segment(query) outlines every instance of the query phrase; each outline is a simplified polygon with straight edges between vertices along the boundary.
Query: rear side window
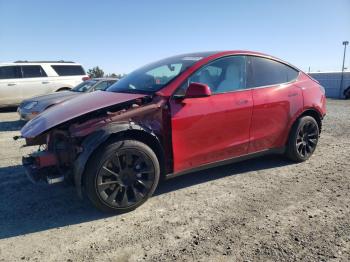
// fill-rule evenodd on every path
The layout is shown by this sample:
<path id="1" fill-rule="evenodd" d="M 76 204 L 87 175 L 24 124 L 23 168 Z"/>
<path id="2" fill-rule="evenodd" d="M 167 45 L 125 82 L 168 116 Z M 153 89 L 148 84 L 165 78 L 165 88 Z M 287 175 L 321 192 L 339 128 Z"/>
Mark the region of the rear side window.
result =
<path id="1" fill-rule="evenodd" d="M 0 67 L 0 79 L 12 79 L 19 78 L 21 77 L 20 68 L 19 66 L 3 66 L 5 67 Z"/>
<path id="2" fill-rule="evenodd" d="M 85 72 L 82 66 L 72 65 L 52 65 L 52 67 L 56 72 L 59 76 L 70 76 L 81 75 L 85 75 Z"/>
<path id="3" fill-rule="evenodd" d="M 299 73 L 298 71 L 286 65 L 276 61 L 270 59 L 258 57 L 250 57 L 250 63 L 251 67 L 248 81 L 248 87 L 257 87 L 264 86 L 275 85 L 292 81 L 296 79 Z"/>
<path id="4" fill-rule="evenodd" d="M 110 86 L 107 81 L 102 81 L 104 82 L 101 82 L 94 87 L 94 90 L 105 90 Z"/>
<path id="5" fill-rule="evenodd" d="M 47 76 L 45 72 L 41 66 L 22 66 L 22 72 L 23 78 L 43 77 L 45 77 Z"/>

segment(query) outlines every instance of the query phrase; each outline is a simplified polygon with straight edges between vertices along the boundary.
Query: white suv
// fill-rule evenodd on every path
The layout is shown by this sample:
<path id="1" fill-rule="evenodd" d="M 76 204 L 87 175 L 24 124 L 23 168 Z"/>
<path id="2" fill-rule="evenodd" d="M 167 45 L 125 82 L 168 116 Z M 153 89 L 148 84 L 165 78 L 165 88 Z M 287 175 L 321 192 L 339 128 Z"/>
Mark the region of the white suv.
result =
<path id="1" fill-rule="evenodd" d="M 22 100 L 36 96 L 50 93 L 58 91 L 68 90 L 77 85 L 88 78 L 82 66 L 79 64 L 73 62 L 57 61 L 17 61 L 13 63 L 0 63 L 0 107 L 13 106 L 19 105 Z"/>

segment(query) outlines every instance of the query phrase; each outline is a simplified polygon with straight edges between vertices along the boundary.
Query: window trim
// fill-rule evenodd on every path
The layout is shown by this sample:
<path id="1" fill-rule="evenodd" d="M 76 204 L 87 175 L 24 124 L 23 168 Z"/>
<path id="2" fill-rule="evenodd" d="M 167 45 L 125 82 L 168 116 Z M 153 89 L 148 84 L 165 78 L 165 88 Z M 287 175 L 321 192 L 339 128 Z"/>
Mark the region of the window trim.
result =
<path id="1" fill-rule="evenodd" d="M 300 76 L 301 72 L 300 70 L 293 66 L 283 61 L 280 61 L 269 56 L 250 54 L 229 54 L 231 55 L 226 55 L 215 59 L 205 64 L 200 67 L 186 78 L 176 89 L 171 96 L 171 98 L 176 99 L 177 99 L 181 98 L 176 96 L 176 92 L 181 88 L 181 86 L 187 82 L 187 89 L 189 84 L 188 81 L 193 75 L 206 66 L 220 59 L 228 57 L 239 56 L 245 56 L 246 58 L 251 57 L 256 57 L 268 59 L 273 61 L 278 62 L 293 69 L 298 72 L 297 76 L 294 80 L 277 84 L 263 86 L 251 87 L 243 89 L 238 90 L 234 90 L 226 92 L 218 93 L 213 93 L 212 96 L 217 95 L 225 94 L 234 92 L 238 92 L 250 90 L 255 89 L 266 88 L 283 85 L 287 85 L 296 82 Z M 181 96 L 182 99 L 185 96 Z M 246 71 L 248 68 L 247 66 Z"/>

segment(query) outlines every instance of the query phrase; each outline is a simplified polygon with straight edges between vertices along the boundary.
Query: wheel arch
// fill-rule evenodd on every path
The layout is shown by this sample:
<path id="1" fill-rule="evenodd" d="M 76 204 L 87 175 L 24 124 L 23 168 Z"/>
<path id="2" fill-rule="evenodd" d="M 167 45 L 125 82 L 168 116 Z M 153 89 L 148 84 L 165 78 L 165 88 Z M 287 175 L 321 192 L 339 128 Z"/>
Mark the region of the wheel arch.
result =
<path id="1" fill-rule="evenodd" d="M 73 172 L 75 186 L 79 197 L 83 197 L 83 187 L 85 167 L 92 156 L 95 152 L 112 141 L 118 139 L 131 139 L 139 141 L 145 144 L 151 148 L 155 153 L 159 161 L 161 172 L 161 178 L 164 177 L 165 171 L 165 167 L 164 150 L 159 138 L 151 130 L 147 129 L 135 124 L 128 123 L 114 126 L 98 130 L 86 137 L 82 143 L 84 150 L 78 157 L 74 163 Z"/>
<path id="2" fill-rule="evenodd" d="M 312 108 L 308 108 L 299 115 L 295 120 L 293 124 L 294 125 L 297 120 L 304 116 L 309 116 L 313 117 L 316 121 L 318 125 L 319 129 L 320 134 L 321 133 L 322 127 L 322 120 L 323 118 L 320 112 L 317 111 L 319 110 Z"/>
<path id="3" fill-rule="evenodd" d="M 71 90 L 71 87 L 67 87 L 69 86 L 65 87 L 61 87 L 59 88 L 54 92 L 66 91 Z"/>
<path id="4" fill-rule="evenodd" d="M 316 121 L 318 125 L 319 129 L 320 134 L 321 133 L 322 127 L 322 119 L 323 119 L 322 115 L 317 109 L 313 108 L 308 108 L 306 109 L 295 116 L 293 120 L 289 126 L 288 133 L 288 135 L 285 140 L 285 145 L 288 143 L 293 126 L 297 123 L 298 119 L 305 116 L 309 116 L 313 117 Z"/>

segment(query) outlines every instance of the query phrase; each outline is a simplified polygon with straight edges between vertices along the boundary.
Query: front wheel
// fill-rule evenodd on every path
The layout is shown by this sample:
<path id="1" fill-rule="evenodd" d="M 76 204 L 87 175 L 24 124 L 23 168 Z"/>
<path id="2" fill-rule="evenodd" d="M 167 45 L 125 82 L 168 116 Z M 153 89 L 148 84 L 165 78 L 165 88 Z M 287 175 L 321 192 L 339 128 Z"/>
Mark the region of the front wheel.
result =
<path id="1" fill-rule="evenodd" d="M 86 168 L 85 179 L 84 183 L 87 195 L 90 201 L 100 210 L 106 212 L 123 213 L 133 210 L 144 203 L 154 192 L 158 184 L 160 175 L 160 166 L 156 155 L 150 147 L 140 141 L 132 140 L 117 140 L 99 149 L 93 156 Z"/>
<path id="2" fill-rule="evenodd" d="M 309 116 L 305 116 L 298 119 L 294 125 L 290 133 L 286 154 L 288 158 L 292 160 L 297 162 L 301 162 L 309 159 L 315 150 L 318 142 L 319 134 L 319 129 L 318 125 L 316 121 L 313 117 Z"/>

